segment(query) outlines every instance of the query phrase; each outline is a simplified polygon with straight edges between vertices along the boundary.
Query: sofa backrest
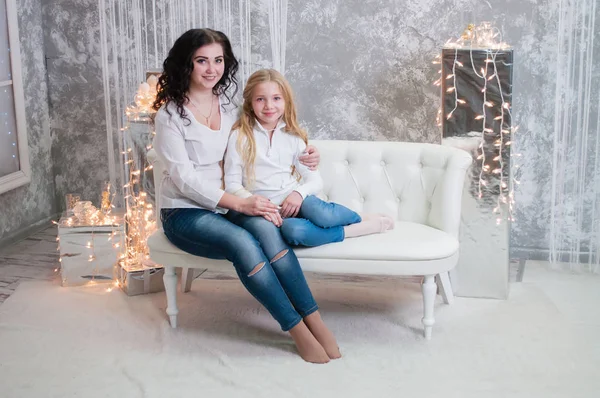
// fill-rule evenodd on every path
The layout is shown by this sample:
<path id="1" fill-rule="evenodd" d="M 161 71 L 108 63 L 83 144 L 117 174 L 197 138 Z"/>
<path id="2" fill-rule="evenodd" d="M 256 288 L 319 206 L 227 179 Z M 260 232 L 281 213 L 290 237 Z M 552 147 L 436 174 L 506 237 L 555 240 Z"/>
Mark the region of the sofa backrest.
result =
<path id="1" fill-rule="evenodd" d="M 315 140 L 310 142 L 318 148 L 321 154 L 320 170 L 324 183 L 323 192 L 319 195 L 322 199 L 342 204 L 358 212 L 374 212 L 387 214 L 398 220 L 415 222 L 432 226 L 444 230 L 457 236 L 460 219 L 460 205 L 465 173 L 471 162 L 471 156 L 466 152 L 455 148 L 432 144 L 393 142 Z M 160 183 L 165 170 L 152 149 L 147 156 L 154 168 L 156 208 L 160 209 Z"/>
<path id="2" fill-rule="evenodd" d="M 393 142 L 315 140 L 310 143 L 318 147 L 321 154 L 320 171 L 324 181 L 323 199 L 342 204 L 358 212 L 374 212 L 387 214 L 401 221 L 409 221 L 432 226 L 457 235 L 460 221 L 460 207 L 465 173 L 471 163 L 471 157 L 467 152 L 454 148 L 434 144 Z M 451 212 L 457 214 L 445 214 Z"/>

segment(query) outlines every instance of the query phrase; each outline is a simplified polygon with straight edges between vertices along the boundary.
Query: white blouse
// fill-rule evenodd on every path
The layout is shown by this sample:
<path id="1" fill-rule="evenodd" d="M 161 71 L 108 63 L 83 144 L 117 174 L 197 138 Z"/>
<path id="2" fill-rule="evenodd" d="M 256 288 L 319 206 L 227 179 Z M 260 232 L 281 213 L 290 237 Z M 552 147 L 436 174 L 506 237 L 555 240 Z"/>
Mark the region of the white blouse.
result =
<path id="1" fill-rule="evenodd" d="M 178 114 L 175 103 L 168 103 L 169 116 L 164 106 L 157 112 L 155 120 L 155 135 L 153 145 L 158 157 L 165 167 L 166 172 L 162 179 L 161 185 L 160 208 L 201 208 L 223 213 L 227 210 L 216 207 L 224 193 L 222 178 L 222 162 L 232 126 L 237 119 L 237 109 L 224 110 L 219 99 L 219 105 L 221 109 L 221 124 L 219 130 L 213 130 L 197 121 L 190 110 L 184 107 L 189 123 Z"/>
<path id="2" fill-rule="evenodd" d="M 296 191 L 301 194 L 303 199 L 312 194 L 317 194 L 321 191 L 323 183 L 319 171 L 313 171 L 299 162 L 299 157 L 305 153 L 306 145 L 301 138 L 287 133 L 283 129 L 286 123 L 280 122 L 277 126 L 270 141 L 268 131 L 257 122 L 253 131 L 256 142 L 255 179 L 253 186 L 249 186 L 244 170 L 243 161 L 236 148 L 238 133 L 237 129 L 230 136 L 225 158 L 225 188 L 227 192 L 240 197 L 248 197 L 254 194 L 260 195 L 269 199 L 279 206 L 291 192 Z M 292 172 L 292 165 L 298 171 L 302 178 L 300 182 Z"/>

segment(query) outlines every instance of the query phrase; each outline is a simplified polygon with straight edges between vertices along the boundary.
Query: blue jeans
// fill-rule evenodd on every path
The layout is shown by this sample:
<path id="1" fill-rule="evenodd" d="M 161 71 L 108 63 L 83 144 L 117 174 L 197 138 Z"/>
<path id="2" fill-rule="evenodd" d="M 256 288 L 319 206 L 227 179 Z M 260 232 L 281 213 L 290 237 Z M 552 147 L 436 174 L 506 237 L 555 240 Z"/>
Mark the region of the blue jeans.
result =
<path id="1" fill-rule="evenodd" d="M 279 323 L 283 331 L 287 331 L 295 326 L 305 317 L 318 309 L 317 305 L 307 284 L 295 254 L 282 239 L 279 230 L 272 223 L 251 223 L 247 226 L 251 232 L 230 222 L 222 215 L 207 210 L 195 208 L 161 209 L 164 234 L 173 244 L 182 250 L 194 255 L 215 259 L 226 259 L 232 262 L 242 284 L 270 313 Z M 286 249 L 287 254 L 274 261 L 269 261 Z M 261 244 L 253 235 L 260 237 Z"/>
<path id="2" fill-rule="evenodd" d="M 360 222 L 362 221 L 361 217 L 355 212 L 342 205 L 323 201 L 316 196 L 310 195 L 304 199 L 299 212 L 297 218 L 285 218 L 281 227 L 281 233 L 284 238 L 289 244 L 299 246 L 317 246 L 329 243 L 344 241 L 344 226 Z"/>

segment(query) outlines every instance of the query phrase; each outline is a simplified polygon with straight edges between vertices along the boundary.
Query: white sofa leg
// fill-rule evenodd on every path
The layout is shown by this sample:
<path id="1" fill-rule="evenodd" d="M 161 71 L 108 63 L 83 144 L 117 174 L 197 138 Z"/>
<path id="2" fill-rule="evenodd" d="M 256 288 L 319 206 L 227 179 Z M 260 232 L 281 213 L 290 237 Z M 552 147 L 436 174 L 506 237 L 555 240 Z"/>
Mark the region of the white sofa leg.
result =
<path id="1" fill-rule="evenodd" d="M 175 271 L 175 267 L 165 265 L 165 272 L 163 278 L 165 289 L 167 301 L 167 307 L 166 312 L 169 317 L 170 323 L 172 328 L 177 328 L 177 316 L 178 312 L 177 303 L 177 276 Z"/>
<path id="2" fill-rule="evenodd" d="M 184 267 L 182 268 L 181 285 L 181 289 L 183 293 L 188 293 L 191 289 L 191 285 L 194 278 L 194 268 Z"/>
<path id="3" fill-rule="evenodd" d="M 441 294 L 445 304 L 453 304 L 454 300 L 454 297 L 448 271 L 436 275 L 436 280 L 439 290 L 440 294 Z"/>
<path id="4" fill-rule="evenodd" d="M 434 280 L 436 276 L 432 275 L 424 276 L 422 284 L 422 289 L 424 309 L 424 317 L 422 318 L 422 322 L 424 326 L 424 335 L 427 340 L 431 339 L 432 329 L 435 322 L 434 315 L 434 306 L 436 295 L 436 284 Z"/>
<path id="5" fill-rule="evenodd" d="M 207 271 L 207 269 L 198 269 L 186 267 L 182 267 L 181 289 L 184 294 L 191 291 L 192 282 L 197 278 Z"/>

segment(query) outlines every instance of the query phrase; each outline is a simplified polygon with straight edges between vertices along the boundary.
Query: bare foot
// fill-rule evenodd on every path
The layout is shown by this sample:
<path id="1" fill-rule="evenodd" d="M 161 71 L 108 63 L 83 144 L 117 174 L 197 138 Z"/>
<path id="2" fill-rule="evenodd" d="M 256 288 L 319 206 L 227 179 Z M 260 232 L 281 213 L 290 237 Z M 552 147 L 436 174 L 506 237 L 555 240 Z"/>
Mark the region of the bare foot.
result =
<path id="1" fill-rule="evenodd" d="M 363 213 L 365 214 L 360 214 L 362 220 L 365 221 L 370 220 L 379 219 L 383 222 L 385 230 L 389 230 L 394 228 L 394 219 L 391 217 L 385 214 L 381 213 Z"/>
<path id="2" fill-rule="evenodd" d="M 302 320 L 299 324 L 292 328 L 289 332 L 295 343 L 301 357 L 307 362 L 323 364 L 329 362 L 329 356 L 323 347 L 311 332 Z"/>
<path id="3" fill-rule="evenodd" d="M 395 223 L 393 218 L 382 214 L 381 217 L 382 222 L 384 227 L 386 231 L 389 230 L 394 229 Z"/>
<path id="4" fill-rule="evenodd" d="M 332 333 L 327 327 L 323 321 L 318 310 L 305 318 L 303 318 L 311 332 L 324 349 L 330 359 L 337 359 L 341 357 L 340 350 L 335 338 Z"/>
<path id="5" fill-rule="evenodd" d="M 349 238 L 372 234 L 382 233 L 394 227 L 394 221 L 391 217 L 383 215 L 378 215 L 372 218 L 366 218 L 362 221 L 358 223 L 349 225 L 344 227 L 344 237 Z"/>

